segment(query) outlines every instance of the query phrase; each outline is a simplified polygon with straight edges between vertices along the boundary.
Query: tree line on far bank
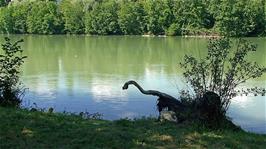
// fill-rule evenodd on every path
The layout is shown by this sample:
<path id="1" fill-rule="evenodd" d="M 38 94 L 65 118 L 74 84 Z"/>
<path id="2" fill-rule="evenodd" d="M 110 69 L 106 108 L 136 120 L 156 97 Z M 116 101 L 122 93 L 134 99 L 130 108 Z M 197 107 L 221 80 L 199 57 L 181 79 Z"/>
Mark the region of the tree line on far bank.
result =
<path id="1" fill-rule="evenodd" d="M 141 35 L 145 34 L 152 35 L 167 35 L 171 36 L 178 35 L 214 35 L 237 36 L 261 36 L 266 34 L 266 11 L 265 13 L 266 4 L 265 0 L 118 0 L 63 0 L 59 1 L 53 0 L 39 0 L 33 1 L 27 0 L 23 0 L 19 2 L 12 2 L 6 5 L 3 0 L 0 0 L 0 29 L 0 33 L 25 34 L 23 33 L 38 34 L 82 34 L 105 35 Z"/>

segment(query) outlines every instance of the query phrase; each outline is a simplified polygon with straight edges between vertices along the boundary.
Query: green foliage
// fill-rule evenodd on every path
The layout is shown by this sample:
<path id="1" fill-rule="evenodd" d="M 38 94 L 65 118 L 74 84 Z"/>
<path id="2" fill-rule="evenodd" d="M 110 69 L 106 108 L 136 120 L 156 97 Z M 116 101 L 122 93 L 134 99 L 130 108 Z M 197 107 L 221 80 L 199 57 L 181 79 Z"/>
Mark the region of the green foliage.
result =
<path id="1" fill-rule="evenodd" d="M 266 22 L 263 18 L 265 18 L 265 10 L 264 6 L 266 3 L 266 1 L 264 0 L 257 0 L 250 3 L 250 6 L 252 10 L 253 16 L 255 18 L 252 18 L 254 22 L 253 24 L 254 24 L 253 30 L 247 35 L 252 36 L 254 36 L 263 34 L 263 33 L 266 29 L 266 27 L 264 26 Z"/>
<path id="2" fill-rule="evenodd" d="M 266 68 L 260 66 L 255 62 L 251 62 L 247 61 L 247 55 L 252 52 L 256 51 L 256 46 L 246 40 L 242 39 L 237 39 L 237 45 L 234 51 L 231 46 L 231 41 L 227 38 L 219 38 L 217 39 L 213 39 L 209 41 L 208 50 L 208 56 L 204 59 L 198 60 L 192 56 L 185 56 L 184 61 L 181 65 L 185 69 L 184 76 L 193 89 L 197 99 L 199 99 L 208 91 L 214 92 L 219 95 L 221 99 L 222 109 L 223 113 L 225 114 L 230 104 L 231 99 L 237 95 L 238 91 L 236 89 L 239 85 L 252 78 L 256 78 L 262 76 L 266 72 Z"/>
<path id="3" fill-rule="evenodd" d="M 147 13 L 147 29 L 150 35 L 151 34 L 157 35 L 161 34 L 165 34 L 166 31 L 173 21 L 174 19 L 173 13 L 171 8 L 173 4 L 174 3 L 170 0 L 163 0 L 157 1 L 151 0 L 147 0 L 144 7 Z"/>
<path id="4" fill-rule="evenodd" d="M 193 31 L 190 30 L 196 30 L 195 29 L 199 30 L 204 28 L 208 29 L 212 28 L 214 24 L 214 20 L 213 17 L 207 9 L 208 2 L 207 4 L 206 1 L 200 0 L 194 1 L 196 0 L 178 0 L 174 6 L 173 10 L 175 18 L 176 26 L 179 25 L 180 30 L 182 35 L 193 34 Z"/>
<path id="5" fill-rule="evenodd" d="M 6 43 L 2 44 L 2 49 L 4 53 L 0 55 L 0 105 L 3 106 L 8 106 L 17 107 L 20 105 L 21 99 L 21 95 L 23 95 L 24 90 L 20 87 L 20 83 L 19 78 L 20 70 L 19 70 L 21 66 L 24 62 L 25 57 L 27 56 L 22 56 L 22 51 L 23 51 L 19 45 L 17 45 L 23 41 L 21 40 L 20 40 L 14 43 L 11 43 L 9 38 L 6 37 L 5 39 Z"/>
<path id="6" fill-rule="evenodd" d="M 266 2 L 264 2 L 264 10 L 263 8 L 264 12 L 264 19 L 263 23 L 264 21 L 264 26 L 261 27 L 264 27 L 264 30 L 263 34 L 266 35 Z"/>
<path id="7" fill-rule="evenodd" d="M 64 25 L 64 29 L 66 33 L 75 34 L 81 34 L 85 32 L 84 17 L 85 13 L 84 10 L 84 6 L 81 0 L 74 1 L 70 0 L 62 0 L 60 3 L 60 12 L 62 13 L 63 17 Z"/>
<path id="8" fill-rule="evenodd" d="M 28 13 L 31 11 L 31 7 L 30 3 L 26 2 L 24 3 L 19 3 L 16 5 L 12 5 L 8 8 L 11 9 L 13 9 L 12 15 L 13 25 L 12 23 L 13 28 L 13 32 L 16 33 L 27 33 L 27 24 L 26 20 L 27 22 Z"/>
<path id="9" fill-rule="evenodd" d="M 0 8 L 0 33 L 27 33 L 27 25 L 26 23 L 28 15 L 28 11 L 29 13 L 31 9 L 31 7 L 30 3 L 26 2 L 22 2 L 24 3 L 13 4 L 15 5 L 9 5 L 9 7 Z"/>
<path id="10" fill-rule="evenodd" d="M 62 23 L 59 13 L 58 15 L 58 11 L 57 6 L 55 2 L 46 2 L 38 1 L 40 2 L 36 2 L 32 3 L 32 7 L 28 15 L 27 20 L 27 27 L 28 33 L 43 34 L 48 34 L 61 33 L 62 31 Z"/>
<path id="11" fill-rule="evenodd" d="M 216 27 L 219 32 L 223 35 L 232 36 L 247 36 L 253 34 L 257 34 L 262 33 L 265 29 L 262 24 L 263 24 L 263 16 L 264 11 L 263 4 L 264 0 L 249 0 L 251 1 L 243 0 L 224 0 L 226 1 L 221 1 L 220 6 L 216 11 L 215 15 L 216 23 Z"/>
<path id="12" fill-rule="evenodd" d="M 263 149 L 266 144 L 266 135 L 262 135 L 240 131 L 234 131 L 231 129 L 225 129 L 216 131 L 200 127 L 192 123 L 178 124 L 167 122 L 159 122 L 154 119 L 149 118 L 145 118 L 134 120 L 130 120 L 124 119 L 115 121 L 93 120 L 82 119 L 80 116 L 55 113 L 37 112 L 32 112 L 25 110 L 15 110 L 11 108 L 6 108 L 0 107 L 0 137 L 0 148 L 6 149 L 19 147 L 22 148 L 62 148 L 66 149 L 81 148 L 85 148 L 98 149 L 102 148 L 109 149 L 109 148 L 118 149 L 122 148 L 129 149 L 135 149 L 139 148 L 144 149 L 165 148 L 174 149 L 183 148 L 181 149 L 202 148 L 217 148 L 221 149 L 236 148 L 250 148 Z"/>
<path id="13" fill-rule="evenodd" d="M 14 31 L 13 27 L 14 21 L 13 23 L 14 19 L 13 21 L 12 16 L 13 9 L 12 8 L 4 7 L 2 8 L 0 8 L 0 33 L 8 33 L 6 34 L 13 33 Z"/>
<path id="14" fill-rule="evenodd" d="M 171 24 L 169 28 L 167 30 L 166 35 L 173 36 L 177 35 L 181 35 L 181 29 L 179 25 L 180 24 L 174 23 L 172 24 Z"/>
<path id="15" fill-rule="evenodd" d="M 0 0 L 0 7 L 6 6 L 7 5 L 6 0 Z"/>
<path id="16" fill-rule="evenodd" d="M 82 34 L 86 33 L 91 34 L 105 35 L 120 34 L 151 34 L 158 35 L 162 34 L 173 35 L 212 35 L 235 36 L 259 36 L 265 34 L 266 25 L 265 0 L 175 0 L 87 0 L 63 0 L 59 1 L 53 0 L 25 0 L 21 1 L 15 1 L 6 6 L 0 8 L 0 33 L 25 33 L 52 34 L 64 33 L 77 34 Z M 4 5 L 1 0 L 0 4 Z"/>
<path id="17" fill-rule="evenodd" d="M 85 21 L 86 27 L 86 33 L 93 34 L 105 35 L 112 34 L 120 34 L 120 28 L 118 22 L 118 13 L 117 15 L 118 9 L 118 5 L 116 1 L 114 0 L 104 0 L 104 1 L 96 3 L 93 5 L 92 10 L 90 10 L 87 12 Z"/>
<path id="18" fill-rule="evenodd" d="M 145 17 L 146 15 L 143 7 L 141 3 L 139 2 L 133 2 L 128 0 L 124 0 L 120 5 L 120 9 L 118 13 L 118 22 L 122 32 L 124 34 L 130 35 L 131 34 L 135 35 L 138 34 L 142 34 L 144 33 L 146 28 L 145 25 Z"/>

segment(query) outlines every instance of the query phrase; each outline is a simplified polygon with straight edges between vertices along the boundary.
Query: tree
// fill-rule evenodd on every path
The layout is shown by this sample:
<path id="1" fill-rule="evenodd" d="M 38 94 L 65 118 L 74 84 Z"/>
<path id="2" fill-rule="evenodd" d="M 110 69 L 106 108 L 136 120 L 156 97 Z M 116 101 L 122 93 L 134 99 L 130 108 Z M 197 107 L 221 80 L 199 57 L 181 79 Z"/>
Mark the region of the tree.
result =
<path id="1" fill-rule="evenodd" d="M 149 34 L 159 35 L 160 34 L 165 34 L 165 33 L 170 25 L 174 18 L 172 10 L 173 1 L 169 0 L 164 0 L 166 1 L 161 0 L 157 1 L 151 0 L 146 0 L 148 1 L 144 1 L 144 7 L 147 14 L 147 27 Z"/>
<path id="2" fill-rule="evenodd" d="M 139 34 L 143 34 L 145 31 L 145 27 L 146 23 L 144 19 L 146 15 L 143 7 L 141 3 L 137 1 L 136 2 L 128 1 L 130 0 L 125 0 L 120 3 L 120 9 L 118 12 L 118 22 L 122 32 L 127 35 L 133 34 L 134 35 Z"/>
<path id="3" fill-rule="evenodd" d="M 213 17 L 208 10 L 206 5 L 208 5 L 202 0 L 196 0 L 198 1 L 190 0 L 180 0 L 175 3 L 173 10 L 175 18 L 174 25 L 178 27 L 181 35 L 192 34 L 198 34 L 197 31 L 204 29 L 211 29 L 214 25 L 214 19 Z M 195 32 L 196 30 L 196 33 L 193 32 Z"/>
<path id="4" fill-rule="evenodd" d="M 266 35 L 266 3 L 265 1 L 263 7 L 264 5 L 264 10 L 263 8 L 264 12 L 264 35 Z"/>
<path id="5" fill-rule="evenodd" d="M 266 25 L 265 0 L 117 0 L 42 0 L 17 0 L 7 5 L 6 0 L 0 0 L 0 33 L 21 33 L 44 34 L 57 34 L 61 33 L 78 34 L 82 34 L 86 33 L 91 34 L 107 35 L 120 34 L 148 34 L 159 35 L 163 34 L 170 35 L 207 35 L 240 36 L 257 36 L 265 34 Z"/>
<path id="6" fill-rule="evenodd" d="M 27 28 L 29 33 L 42 34 L 48 34 L 61 33 L 63 28 L 63 26 L 62 21 L 58 12 L 57 6 L 55 2 L 46 2 L 38 1 L 40 2 L 36 2 L 32 3 L 32 7 L 30 13 L 28 14 L 27 21 Z"/>
<path id="7" fill-rule="evenodd" d="M 64 29 L 66 33 L 75 34 L 81 34 L 85 33 L 85 29 L 84 18 L 85 14 L 84 10 L 84 6 L 81 0 L 72 1 L 70 0 L 62 0 L 60 3 L 60 11 L 63 15 L 64 27 Z"/>
<path id="8" fill-rule="evenodd" d="M 10 6 L 10 9 L 13 9 L 12 14 L 13 26 L 12 24 L 13 28 L 13 33 L 27 33 L 27 20 L 28 14 L 31 10 L 31 4 L 28 2 L 24 2 L 22 3 L 18 3 Z"/>
<path id="9" fill-rule="evenodd" d="M 250 4 L 251 9 L 253 14 L 254 12 L 254 27 L 252 31 L 247 35 L 250 36 L 254 36 L 263 34 L 266 29 L 265 22 L 266 24 L 266 21 L 262 18 L 265 18 L 266 16 L 265 12 L 265 8 L 264 7 L 266 3 L 265 0 L 255 0 L 253 1 Z"/>
<path id="10" fill-rule="evenodd" d="M 0 105 L 3 106 L 8 106 L 17 107 L 20 105 L 21 101 L 21 97 L 24 93 L 24 89 L 20 87 L 19 73 L 20 75 L 20 68 L 23 63 L 26 56 L 22 56 L 22 51 L 23 51 L 19 45 L 22 41 L 23 40 L 20 40 L 14 43 L 11 43 L 9 38 L 5 37 L 5 42 L 6 43 L 2 44 L 2 49 L 4 53 L 0 55 Z"/>
<path id="11" fill-rule="evenodd" d="M 261 18 L 261 14 L 263 17 L 263 5 L 263 1 L 259 0 L 253 0 L 249 1 L 245 0 L 223 0 L 225 1 L 221 1 L 220 6 L 216 11 L 215 15 L 216 23 L 216 28 L 222 35 L 235 36 L 247 36 L 251 34 L 254 34 L 254 32 L 261 32 L 259 28 L 262 27 L 262 31 L 264 27 L 260 24 L 262 24 L 261 19 L 258 19 L 258 17 Z"/>
<path id="12" fill-rule="evenodd" d="M 0 33 L 5 33 L 10 34 L 8 33 L 13 33 L 13 29 L 14 21 L 12 18 L 13 8 L 5 7 L 1 8 L 0 9 Z"/>
<path id="13" fill-rule="evenodd" d="M 116 1 L 112 0 L 104 0 L 101 2 L 95 3 L 92 8 L 92 10 L 89 10 L 86 14 L 85 22 L 86 26 L 86 33 L 93 34 L 106 35 L 115 34 L 119 34 L 121 33 L 118 22 L 118 13 L 117 15 L 118 9 L 118 5 Z"/>

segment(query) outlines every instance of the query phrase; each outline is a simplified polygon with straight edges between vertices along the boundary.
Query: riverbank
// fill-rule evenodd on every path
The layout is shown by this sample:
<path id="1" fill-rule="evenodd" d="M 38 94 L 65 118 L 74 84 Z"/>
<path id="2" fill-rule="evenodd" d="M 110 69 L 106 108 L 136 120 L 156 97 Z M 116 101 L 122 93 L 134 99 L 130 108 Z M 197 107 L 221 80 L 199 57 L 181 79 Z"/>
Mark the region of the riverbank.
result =
<path id="1" fill-rule="evenodd" d="M 164 123 L 158 122 L 154 119 L 141 119 L 133 121 L 125 120 L 112 121 L 100 120 L 89 120 L 83 119 L 79 116 L 71 115 L 67 115 L 56 113 L 32 112 L 25 110 L 18 110 L 0 107 L 0 148 L 82 148 L 80 147 L 88 148 L 259 148 L 257 149 L 266 147 L 266 135 L 261 135 L 239 131 L 224 130 L 222 131 L 212 131 L 204 129 L 197 129 L 195 126 L 186 124 L 178 125 L 166 122 Z"/>

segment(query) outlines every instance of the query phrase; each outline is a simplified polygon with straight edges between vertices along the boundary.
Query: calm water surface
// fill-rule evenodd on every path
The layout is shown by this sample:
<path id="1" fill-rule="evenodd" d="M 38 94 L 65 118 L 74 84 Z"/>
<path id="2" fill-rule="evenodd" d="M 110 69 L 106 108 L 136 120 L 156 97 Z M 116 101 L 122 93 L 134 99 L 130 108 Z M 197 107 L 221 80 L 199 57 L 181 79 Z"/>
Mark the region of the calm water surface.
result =
<path id="1" fill-rule="evenodd" d="M 106 37 L 102 36 L 49 36 L 27 35 L 12 35 L 11 38 L 16 39 L 22 38 L 26 41 L 22 45 L 28 58 L 23 68 L 23 75 L 22 79 L 25 86 L 29 88 L 23 102 L 23 106 L 29 106 L 35 103 L 41 108 L 53 107 L 58 112 L 66 111 L 71 112 L 76 112 L 87 111 L 93 113 L 98 112 L 103 114 L 103 118 L 112 120 L 126 117 L 131 118 L 145 116 L 154 116 L 158 115 L 156 108 L 156 97 L 143 95 L 135 87 L 130 86 L 129 90 L 123 91 L 122 87 L 125 82 L 129 80 L 135 80 L 141 84 L 144 89 L 153 89 L 168 93 L 178 98 L 178 91 L 188 87 L 182 77 L 182 70 L 180 70 L 179 65 L 185 54 L 190 54 L 200 58 L 206 55 L 206 49 L 207 39 L 201 39 L 175 37 L 159 38 L 148 38 L 136 36 L 110 36 Z M 249 96 L 247 97 L 237 97 L 233 100 L 228 114 L 236 124 L 249 131 L 266 133 L 266 98 L 258 96 L 254 97 Z M 250 60 L 256 61 L 260 64 L 266 65 L 266 38 L 249 38 L 258 45 L 258 52 L 254 55 L 249 57 Z M 259 79 L 250 81 L 241 87 L 254 86 L 252 85 L 266 87 L 266 77 L 265 75 Z M 0 40 L 3 41 L 3 35 L 0 35 Z"/>

